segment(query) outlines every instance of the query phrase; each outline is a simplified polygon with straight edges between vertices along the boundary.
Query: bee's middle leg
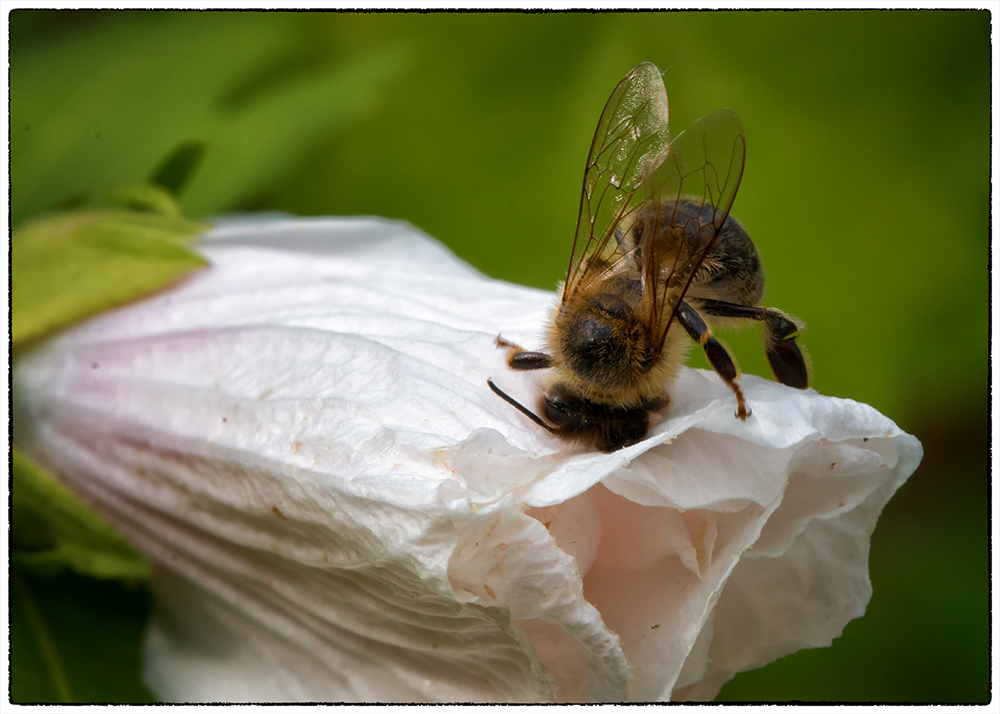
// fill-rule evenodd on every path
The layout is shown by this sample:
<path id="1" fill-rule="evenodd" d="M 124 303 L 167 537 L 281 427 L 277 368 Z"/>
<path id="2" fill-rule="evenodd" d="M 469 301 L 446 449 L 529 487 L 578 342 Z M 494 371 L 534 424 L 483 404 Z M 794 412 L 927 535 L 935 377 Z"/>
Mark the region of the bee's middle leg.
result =
<path id="1" fill-rule="evenodd" d="M 495 341 L 496 347 L 507 350 L 507 363 L 512 370 L 524 371 L 548 368 L 551 364 L 551 356 L 543 352 L 525 351 L 519 346 L 502 338 L 499 334 Z"/>
<path id="2" fill-rule="evenodd" d="M 727 349 L 713 337 L 710 329 L 698 312 L 686 302 L 681 302 L 676 315 L 680 323 L 694 340 L 704 348 L 707 357 L 713 368 L 727 386 L 734 392 L 737 402 L 736 416 L 744 422 L 751 412 L 747 409 L 744 395 L 737 381 L 738 371 L 734 362 Z"/>

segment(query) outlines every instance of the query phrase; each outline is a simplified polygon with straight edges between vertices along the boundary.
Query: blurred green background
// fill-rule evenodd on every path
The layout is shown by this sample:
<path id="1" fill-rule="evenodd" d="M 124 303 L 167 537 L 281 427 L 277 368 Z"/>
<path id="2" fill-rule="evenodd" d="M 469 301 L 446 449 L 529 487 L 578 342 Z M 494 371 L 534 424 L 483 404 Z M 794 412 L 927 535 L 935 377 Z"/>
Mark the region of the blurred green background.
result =
<path id="1" fill-rule="evenodd" d="M 439 239 L 479 269 L 498 278 L 550 289 L 563 277 L 575 223 L 584 163 L 601 108 L 620 77 L 644 59 L 665 69 L 673 134 L 718 107 L 733 107 L 743 119 L 748 146 L 746 170 L 733 212 L 755 237 L 769 274 L 767 301 L 805 319 L 817 391 L 870 403 L 924 442 L 925 461 L 886 509 L 872 538 L 871 567 L 874 595 L 865 618 L 852 622 L 832 648 L 800 652 L 732 680 L 720 694 L 723 700 L 982 702 L 989 700 L 989 445 L 990 17 L 989 11 L 897 11 L 671 12 L 655 14 L 384 14 L 152 12 L 16 12 L 10 14 L 10 152 L 12 226 L 58 207 L 93 189 L 146 182 L 176 153 L 201 160 L 181 195 L 181 207 L 192 217 L 247 210 L 279 210 L 305 215 L 371 214 L 406 219 Z M 768 374 L 757 330 L 724 336 L 746 373 Z M 37 609 L 55 583 L 38 580 Z M 136 699 L 132 690 L 103 698 Z"/>

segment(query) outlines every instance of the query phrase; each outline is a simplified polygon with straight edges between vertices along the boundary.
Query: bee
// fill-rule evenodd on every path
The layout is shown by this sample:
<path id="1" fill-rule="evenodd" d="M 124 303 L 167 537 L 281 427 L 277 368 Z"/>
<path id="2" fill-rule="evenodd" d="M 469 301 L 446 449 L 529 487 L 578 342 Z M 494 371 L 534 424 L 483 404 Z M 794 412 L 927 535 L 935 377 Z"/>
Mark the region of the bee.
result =
<path id="1" fill-rule="evenodd" d="M 736 417 L 745 421 L 750 413 L 738 381 L 739 372 L 728 350 L 714 337 L 711 326 L 740 326 L 751 320 L 763 322 L 765 350 L 772 371 L 779 382 L 803 390 L 809 383 L 809 369 L 796 340 L 804 326 L 781 310 L 761 306 L 765 280 L 760 257 L 748 233 L 730 213 L 741 179 L 745 160 L 745 137 L 738 115 L 726 108 L 701 119 L 670 142 L 667 127 L 667 98 L 660 71 L 649 62 L 632 69 L 617 86 L 603 109 L 587 160 L 577 225 L 568 270 L 558 303 L 545 332 L 545 351 L 528 351 L 498 336 L 497 347 L 507 350 L 507 364 L 513 371 L 551 369 L 552 375 L 539 399 L 537 415 L 487 380 L 491 390 L 551 434 L 608 452 L 636 443 L 648 434 L 651 413 L 664 410 L 670 402 L 667 390 L 684 363 L 692 342 L 702 346 L 713 369 L 736 397 Z"/>

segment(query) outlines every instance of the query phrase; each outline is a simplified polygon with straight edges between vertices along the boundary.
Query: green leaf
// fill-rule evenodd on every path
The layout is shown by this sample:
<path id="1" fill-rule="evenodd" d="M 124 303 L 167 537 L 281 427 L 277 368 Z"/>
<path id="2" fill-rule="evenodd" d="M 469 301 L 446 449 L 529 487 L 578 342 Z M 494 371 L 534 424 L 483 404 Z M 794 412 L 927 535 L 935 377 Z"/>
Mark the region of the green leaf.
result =
<path id="1" fill-rule="evenodd" d="M 150 180 L 154 184 L 162 187 L 175 196 L 179 196 L 201 162 L 207 150 L 207 145 L 203 142 L 184 142 L 171 152 L 161 163 L 154 172 Z"/>
<path id="2" fill-rule="evenodd" d="M 148 592 L 143 588 L 127 587 L 118 582 L 94 580 L 66 572 L 52 578 L 35 578 L 15 566 L 12 570 L 10 584 L 10 701 L 17 703 L 114 702 L 119 703 L 146 703 L 154 701 L 140 679 L 142 638 L 150 607 Z"/>
<path id="3" fill-rule="evenodd" d="M 204 260 L 184 247 L 187 242 L 207 227 L 189 221 L 159 215 L 118 211 L 96 211 L 58 215 L 26 224 L 14 232 L 12 239 L 12 341 L 17 344 L 152 292 L 205 265 Z"/>
<path id="4" fill-rule="evenodd" d="M 152 565 L 119 534 L 96 514 L 70 490 L 30 458 L 15 448 L 13 452 L 11 555 L 13 562 L 38 574 L 51 574 L 69 568 L 78 573 L 104 579 L 139 579 L 149 577 Z"/>
<path id="5" fill-rule="evenodd" d="M 181 201 L 185 213 L 197 216 L 215 213 L 235 206 L 273 185 L 277 179 L 294 166 L 323 135 L 358 119 L 374 101 L 403 63 L 405 52 L 392 48 L 370 52 L 342 65 L 326 67 L 320 72 L 288 80 L 254 96 L 239 106 L 239 110 L 219 117 L 211 125 L 211 148 Z"/>

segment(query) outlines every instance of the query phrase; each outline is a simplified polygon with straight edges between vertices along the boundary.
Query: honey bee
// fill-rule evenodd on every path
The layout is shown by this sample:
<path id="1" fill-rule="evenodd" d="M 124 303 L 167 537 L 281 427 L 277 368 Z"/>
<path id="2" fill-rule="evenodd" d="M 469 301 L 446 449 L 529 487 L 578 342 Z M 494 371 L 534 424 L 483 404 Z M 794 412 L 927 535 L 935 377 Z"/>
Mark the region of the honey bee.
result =
<path id="1" fill-rule="evenodd" d="M 728 350 L 714 337 L 710 326 L 740 326 L 752 319 L 763 323 L 766 356 L 777 380 L 792 387 L 806 388 L 810 382 L 806 360 L 795 340 L 804 326 L 783 311 L 759 305 L 764 293 L 764 271 L 754 243 L 742 225 L 729 215 L 744 170 L 745 140 L 741 122 L 733 111 L 725 108 L 701 119 L 670 142 L 667 127 L 667 98 L 660 71 L 648 62 L 632 69 L 618 85 L 603 109 L 587 160 L 578 219 L 568 270 L 559 301 L 545 332 L 546 351 L 528 351 L 498 336 L 496 346 L 507 350 L 507 364 L 513 370 L 552 369 L 552 376 L 539 400 L 537 415 L 487 380 L 492 390 L 539 426 L 560 437 L 611 452 L 645 438 L 652 412 L 663 411 L 670 403 L 667 389 L 684 363 L 692 341 L 702 346 L 713 369 L 736 396 L 736 417 L 744 421 L 751 414 L 738 381 L 739 372 Z"/>

